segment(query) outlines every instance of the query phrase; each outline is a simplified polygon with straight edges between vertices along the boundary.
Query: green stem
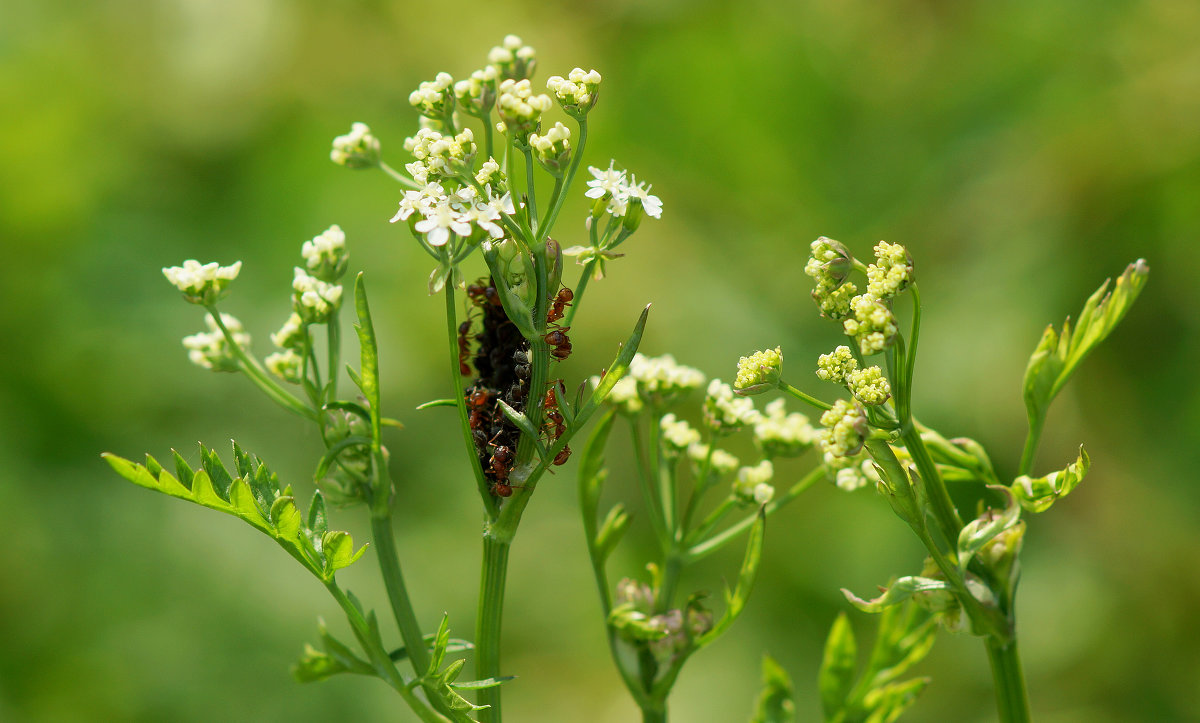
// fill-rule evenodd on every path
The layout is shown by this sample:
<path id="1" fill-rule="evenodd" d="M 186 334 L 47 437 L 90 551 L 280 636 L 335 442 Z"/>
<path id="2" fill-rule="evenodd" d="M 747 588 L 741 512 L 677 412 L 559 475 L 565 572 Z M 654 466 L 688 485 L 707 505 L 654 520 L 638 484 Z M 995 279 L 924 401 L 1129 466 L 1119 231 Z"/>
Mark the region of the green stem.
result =
<path id="1" fill-rule="evenodd" d="M 630 420 L 635 459 L 639 482 L 653 529 L 662 549 L 667 550 L 668 538 L 663 520 L 662 503 L 657 497 L 658 489 L 652 482 L 652 476 L 644 445 L 641 438 L 636 417 Z"/>
<path id="2" fill-rule="evenodd" d="M 828 410 L 832 408 L 831 405 L 813 397 L 781 380 L 777 383 L 781 390 L 806 403 L 821 410 Z"/>
<path id="3" fill-rule="evenodd" d="M 528 215 L 531 232 L 534 234 L 534 238 L 540 240 L 541 236 L 538 233 L 538 217 L 537 208 L 533 157 L 530 149 L 527 147 L 522 150 L 525 159 L 526 175 L 526 189 L 528 208 Z"/>
<path id="4" fill-rule="evenodd" d="M 381 571 L 394 616 L 415 672 L 419 678 L 429 673 L 430 660 L 423 636 L 411 604 L 403 577 L 393 532 L 391 514 L 386 510 L 382 513 L 373 512 L 371 517 L 372 531 Z"/>
<path id="5" fill-rule="evenodd" d="M 215 306 L 207 305 L 206 309 L 223 335 L 235 357 L 241 364 L 241 368 L 256 385 L 274 401 L 290 411 L 308 419 L 316 421 L 318 417 L 315 411 L 274 382 L 260 364 L 253 358 L 248 356 L 225 326 Z"/>
<path id="6" fill-rule="evenodd" d="M 337 384 L 340 360 L 340 321 L 337 315 L 333 313 L 327 325 L 327 358 L 328 362 L 327 369 L 327 379 L 323 402 L 327 403 L 335 400 L 337 396 Z"/>
<path id="7" fill-rule="evenodd" d="M 906 448 L 913 459 L 922 478 L 933 513 L 948 543 L 953 547 L 956 543 L 963 524 L 954 506 L 944 482 L 915 426 L 907 424 L 901 436 Z"/>
<path id="8" fill-rule="evenodd" d="M 422 187 L 412 179 L 396 170 L 384 162 L 380 161 L 379 168 L 386 174 L 403 185 L 413 189 L 419 189 Z"/>
<path id="9" fill-rule="evenodd" d="M 579 142 L 575 150 L 571 165 L 566 176 L 563 191 L 552 206 L 547 216 L 548 220 L 542 227 L 538 240 L 544 238 L 547 231 L 552 227 L 560 212 L 582 159 L 583 153 L 587 139 L 587 119 L 579 119 L 579 125 L 580 129 Z"/>
<path id="10" fill-rule="evenodd" d="M 992 671 L 998 712 L 1001 723 L 1027 723 L 1031 720 L 1024 677 L 1015 638 L 1007 643 L 1002 643 L 990 635 L 985 642 Z"/>
<path id="11" fill-rule="evenodd" d="M 565 186 L 563 177 L 561 175 L 555 178 L 555 183 L 550 198 L 546 216 L 542 221 L 541 227 L 547 228 L 546 234 L 548 237 L 549 229 L 549 218 L 550 212 L 557 204 L 557 200 L 563 192 Z"/>
<path id="12" fill-rule="evenodd" d="M 649 431 L 649 470 L 652 475 L 653 482 L 657 484 L 657 495 L 662 511 L 664 530 L 667 535 L 667 539 L 673 542 L 676 536 L 677 501 L 672 476 L 665 473 L 663 461 L 664 457 L 661 448 L 661 427 L 657 420 L 659 416 L 658 411 L 653 411 L 649 417 L 650 426 Z"/>
<path id="13" fill-rule="evenodd" d="M 664 560 L 662 584 L 660 588 L 655 612 L 659 614 L 666 613 L 671 607 L 685 563 L 684 553 L 679 550 L 677 545 L 673 547 Z"/>
<path id="14" fill-rule="evenodd" d="M 595 264 L 598 262 L 594 258 L 586 263 L 579 281 L 573 291 L 573 300 L 571 305 L 567 312 L 563 325 L 567 327 L 571 326 L 575 315 L 592 275 Z"/>
<path id="15" fill-rule="evenodd" d="M 719 549 L 725 544 L 751 527 L 756 519 L 755 514 L 741 520 L 715 536 L 690 548 L 688 552 L 689 562 L 694 562 L 700 560 Z M 819 465 L 812 470 L 796 483 L 783 495 L 769 502 L 765 507 L 764 513 L 768 516 L 789 503 L 814 484 L 825 477 L 825 470 L 823 466 Z"/>
<path id="16" fill-rule="evenodd" d="M 510 542 L 485 535 L 480 593 L 476 627 L 476 678 L 481 680 L 500 676 L 500 640 L 503 604 Z M 500 686 L 481 690 L 478 704 L 491 706 L 479 712 L 481 723 L 501 723 L 501 703 Z"/>
<path id="17" fill-rule="evenodd" d="M 493 124 L 491 121 L 491 113 L 489 109 L 489 113 L 481 118 L 485 131 L 485 152 L 488 158 L 494 158 L 494 140 L 493 136 L 494 130 Z"/>
<path id="18" fill-rule="evenodd" d="M 642 708 L 642 719 L 643 723 L 666 723 L 667 719 L 667 713 L 664 705 L 663 709 L 657 709 L 646 707 Z"/>
<path id="19" fill-rule="evenodd" d="M 1045 419 L 1043 415 L 1030 420 L 1030 427 L 1025 442 L 1019 468 L 1018 467 L 1017 476 L 1028 475 L 1032 470 L 1037 448 L 1039 443 Z"/>

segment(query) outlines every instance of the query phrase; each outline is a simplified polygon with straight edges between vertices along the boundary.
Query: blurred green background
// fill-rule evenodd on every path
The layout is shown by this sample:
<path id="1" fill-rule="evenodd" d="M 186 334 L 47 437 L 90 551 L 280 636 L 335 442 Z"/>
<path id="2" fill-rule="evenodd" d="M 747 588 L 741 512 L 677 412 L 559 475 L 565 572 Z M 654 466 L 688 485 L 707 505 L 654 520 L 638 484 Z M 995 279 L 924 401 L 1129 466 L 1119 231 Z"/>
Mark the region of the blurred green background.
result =
<path id="1" fill-rule="evenodd" d="M 1019 614 L 1032 705 L 1040 722 L 1179 721 L 1200 717 L 1199 385 L 1195 382 L 1200 260 L 1200 6 L 1192 0 L 948 2 L 929 0 L 433 3 L 252 0 L 6 0 L 0 7 L 0 504 L 0 721 L 409 720 L 379 681 L 348 678 L 302 688 L 287 671 L 323 615 L 335 631 L 347 632 L 329 596 L 270 542 L 235 520 L 141 490 L 117 478 L 97 456 L 105 449 L 130 457 L 180 448 L 194 460 L 196 439 L 225 450 L 230 436 L 264 457 L 307 498 L 319 439 L 236 377 L 208 374 L 190 365 L 178 341 L 202 323 L 158 271 L 187 258 L 246 263 L 226 308 L 246 322 L 261 355 L 288 311 L 289 282 L 300 244 L 336 221 L 347 231 L 354 269 L 366 269 L 383 349 L 385 411 L 409 425 L 388 439 L 399 487 L 397 522 L 409 583 L 427 629 L 447 610 L 457 635 L 472 634 L 481 516 L 450 413 L 412 411 L 416 403 L 447 395 L 441 303 L 423 290 L 429 262 L 403 230 L 389 225 L 400 189 L 379 173 L 350 173 L 328 162 L 329 141 L 359 119 L 371 124 L 395 166 L 416 123 L 406 95 L 439 70 L 466 75 L 508 31 L 538 47 L 540 80 L 578 65 L 604 73 L 587 160 L 601 166 L 611 157 L 651 183 L 666 205 L 662 221 L 647 222 L 577 317 L 569 380 L 603 367 L 645 302 L 655 302 L 644 347 L 730 379 L 738 355 L 781 343 L 797 381 L 829 397 L 802 369 L 835 342 L 837 329 L 818 320 L 801 270 L 810 240 L 825 233 L 865 255 L 878 238 L 907 244 L 916 258 L 926 307 L 916 413 L 945 432 L 983 440 L 1004 472 L 1014 470 L 1024 432 L 1020 375 L 1045 323 L 1061 323 L 1103 279 L 1143 255 L 1153 268 L 1150 284 L 1124 323 L 1057 401 L 1039 457 L 1040 472 L 1064 465 L 1086 441 L 1094 471 L 1071 499 L 1030 523 Z M 801 720 L 816 719 L 815 670 L 844 585 L 865 595 L 890 575 L 916 571 L 922 552 L 878 497 L 819 487 L 770 521 L 765 565 L 749 608 L 728 636 L 690 662 L 672 700 L 675 721 L 745 721 L 758 687 L 758 658 L 769 650 L 796 679 Z M 506 709 L 512 721 L 631 721 L 636 715 L 608 659 L 575 505 L 573 464 L 541 487 L 514 547 L 505 627 Z M 994 718 L 986 659 L 976 640 L 943 635 L 920 671 L 935 679 L 908 721 L 986 721 Z M 739 550 L 708 562 L 690 586 L 714 590 L 736 574 Z M 371 557 L 342 576 L 376 607 L 384 601 Z M 564 245 L 582 242 L 582 192 L 577 190 L 560 229 Z M 629 545 L 613 574 L 636 572 L 644 551 Z M 619 443 L 612 454 L 617 489 L 632 473 Z M 335 521 L 364 534 L 364 514 L 347 510 Z M 802 473 L 808 461 L 780 469 L 779 484 Z"/>

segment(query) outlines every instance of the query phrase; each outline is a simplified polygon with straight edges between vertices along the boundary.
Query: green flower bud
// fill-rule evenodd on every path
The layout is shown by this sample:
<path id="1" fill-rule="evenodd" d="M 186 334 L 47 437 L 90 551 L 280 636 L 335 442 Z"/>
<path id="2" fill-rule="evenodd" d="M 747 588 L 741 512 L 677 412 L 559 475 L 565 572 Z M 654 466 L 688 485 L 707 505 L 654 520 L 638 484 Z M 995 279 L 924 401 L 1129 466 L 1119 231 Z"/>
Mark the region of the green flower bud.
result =
<path id="1" fill-rule="evenodd" d="M 879 366 L 872 366 L 864 369 L 851 371 L 846 376 L 846 383 L 852 395 L 860 402 L 868 406 L 880 405 L 886 402 L 891 396 L 890 384 Z"/>
<path id="2" fill-rule="evenodd" d="M 881 241 L 874 248 L 877 263 L 869 265 L 867 270 L 868 282 L 867 293 L 879 299 L 885 299 L 893 297 L 905 289 L 915 279 L 912 258 L 904 246 Z"/>
<path id="3" fill-rule="evenodd" d="M 330 282 L 336 281 L 344 275 L 348 264 L 348 255 L 345 249 L 345 233 L 335 224 L 318 236 L 303 244 L 301 253 L 308 271 L 318 278 Z"/>
<path id="4" fill-rule="evenodd" d="M 565 79 L 560 76 L 552 76 L 547 81 L 547 87 L 554 95 L 556 100 L 566 113 L 575 118 L 583 118 L 594 106 L 598 98 L 598 88 L 601 81 L 601 76 L 595 69 L 586 72 L 579 68 L 574 68 Z"/>
<path id="5" fill-rule="evenodd" d="M 856 401 L 838 400 L 833 407 L 822 414 L 820 422 L 826 428 L 817 434 L 817 440 L 823 452 L 841 457 L 857 454 L 862 448 L 869 430 L 868 422 L 863 406 Z"/>
<path id="6" fill-rule="evenodd" d="M 858 369 L 858 363 L 851 350 L 848 346 L 840 345 L 833 352 L 819 356 L 816 374 L 820 379 L 842 385 L 846 384 L 847 375 Z"/>
<path id="7" fill-rule="evenodd" d="M 881 352 L 894 343 L 898 332 L 898 326 L 894 315 L 890 309 L 877 298 L 869 294 L 855 296 L 851 303 L 855 318 L 843 321 L 844 333 L 855 338 L 863 356 L 868 356 Z"/>
<path id="8" fill-rule="evenodd" d="M 747 424 L 752 424 L 757 421 L 760 415 L 754 408 L 751 399 L 736 397 L 732 388 L 718 379 L 714 379 L 709 384 L 703 408 L 705 422 L 715 433 L 728 434 L 738 431 Z"/>
<path id="9" fill-rule="evenodd" d="M 768 458 L 798 456 L 808 450 L 813 444 L 815 432 L 805 415 L 798 413 L 786 414 L 784 398 L 772 400 L 765 408 L 765 412 L 754 425 L 753 429 L 755 441 L 762 453 Z"/>
<path id="10" fill-rule="evenodd" d="M 421 82 L 418 88 L 409 95 L 409 102 L 418 112 L 427 117 L 436 120 L 440 120 L 453 111 L 455 100 L 453 77 L 449 73 L 439 72 L 433 81 Z"/>

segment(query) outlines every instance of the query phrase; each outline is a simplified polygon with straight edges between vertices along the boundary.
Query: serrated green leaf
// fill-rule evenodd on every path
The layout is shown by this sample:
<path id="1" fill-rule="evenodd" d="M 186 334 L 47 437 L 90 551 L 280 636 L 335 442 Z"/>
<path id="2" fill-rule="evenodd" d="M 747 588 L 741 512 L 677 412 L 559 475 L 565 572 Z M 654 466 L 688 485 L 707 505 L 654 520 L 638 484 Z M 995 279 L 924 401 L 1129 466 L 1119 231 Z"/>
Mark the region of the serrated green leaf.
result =
<path id="1" fill-rule="evenodd" d="M 1026 475 L 1016 478 L 1010 489 L 1022 508 L 1034 513 L 1040 513 L 1048 509 L 1058 500 L 1068 495 L 1083 479 L 1090 467 L 1090 457 L 1081 445 L 1077 460 L 1063 469 L 1042 477 L 1034 479 Z"/>
<path id="2" fill-rule="evenodd" d="M 611 508 L 595 537 L 594 545 L 596 558 L 600 562 L 605 562 L 619 543 L 628 527 L 631 519 L 629 514 L 625 512 L 624 506 L 619 503 Z"/>
<path id="3" fill-rule="evenodd" d="M 153 477 L 158 478 L 164 469 L 153 456 L 146 454 L 146 461 L 145 465 L 148 471 Z"/>
<path id="4" fill-rule="evenodd" d="M 240 518 L 245 520 L 254 526 L 266 531 L 271 527 L 260 512 L 252 491 L 244 479 L 238 478 L 232 482 L 229 492 L 231 505 Z"/>
<path id="5" fill-rule="evenodd" d="M 328 531 L 326 507 L 324 497 L 321 491 L 317 490 L 314 494 L 310 504 L 309 511 L 307 517 L 307 525 L 309 529 L 318 536 L 322 536 Z"/>
<path id="6" fill-rule="evenodd" d="M 918 593 L 945 592 L 950 594 L 951 586 L 945 581 L 916 576 L 907 576 L 897 580 L 887 587 L 883 594 L 871 600 L 866 600 L 859 598 L 843 587 L 842 592 L 851 604 L 864 612 L 877 613 L 890 606 L 898 604 Z"/>
<path id="7" fill-rule="evenodd" d="M 175 478 L 164 470 L 158 474 L 158 491 L 171 496 L 195 502 L 192 491 L 185 487 Z"/>
<path id="8" fill-rule="evenodd" d="M 746 551 L 735 588 L 725 592 L 726 609 L 710 630 L 695 639 L 695 648 L 698 650 L 714 641 L 731 626 L 743 609 L 753 586 L 761 559 L 765 530 L 766 517 L 763 508 L 760 508 L 755 521 L 750 530 Z"/>
<path id="9" fill-rule="evenodd" d="M 320 536 L 322 541 L 322 552 L 326 560 L 325 565 L 326 573 L 330 574 L 346 567 L 358 560 L 366 550 L 366 544 L 355 551 L 353 545 L 353 539 L 349 533 L 342 531 L 329 531 Z"/>
<path id="10" fill-rule="evenodd" d="M 158 481 L 149 472 L 144 466 L 110 453 L 104 453 L 100 456 L 120 475 L 129 481 L 140 486 L 155 490 L 159 489 Z"/>
<path id="11" fill-rule="evenodd" d="M 818 686 L 825 720 L 831 720 L 840 712 L 849 708 L 848 699 L 854 687 L 857 667 L 857 648 L 854 633 L 845 613 L 839 613 L 832 626 L 825 645 L 822 664 L 818 675 Z"/>
<path id="12" fill-rule="evenodd" d="M 270 511 L 270 521 L 275 530 L 275 536 L 290 542 L 295 541 L 301 528 L 301 515 L 294 502 L 293 497 L 286 496 L 276 499 Z"/>
<path id="13" fill-rule="evenodd" d="M 236 441 L 232 441 L 232 445 L 235 461 L 235 468 L 238 476 L 244 478 L 252 475 L 254 467 L 251 456 L 244 451 Z"/>
<path id="14" fill-rule="evenodd" d="M 179 482 L 188 489 L 190 490 L 192 481 L 193 471 L 184 458 L 174 449 L 171 450 L 173 456 L 176 470 L 176 475 Z"/>
<path id="15" fill-rule="evenodd" d="M 201 445 L 202 470 L 207 473 L 211 488 L 222 501 L 228 501 L 228 490 L 233 478 L 223 464 L 216 452 Z"/>
<path id="16" fill-rule="evenodd" d="M 228 510 L 232 507 L 222 498 L 215 491 L 209 475 L 205 470 L 201 469 L 194 474 L 191 493 L 194 501 L 203 506 L 219 510 Z"/>
<path id="17" fill-rule="evenodd" d="M 788 723 L 795 719 L 795 708 L 793 700 L 794 688 L 792 681 L 784 669 L 768 655 L 763 655 L 762 674 L 763 687 L 757 700 L 755 712 L 749 723 Z"/>

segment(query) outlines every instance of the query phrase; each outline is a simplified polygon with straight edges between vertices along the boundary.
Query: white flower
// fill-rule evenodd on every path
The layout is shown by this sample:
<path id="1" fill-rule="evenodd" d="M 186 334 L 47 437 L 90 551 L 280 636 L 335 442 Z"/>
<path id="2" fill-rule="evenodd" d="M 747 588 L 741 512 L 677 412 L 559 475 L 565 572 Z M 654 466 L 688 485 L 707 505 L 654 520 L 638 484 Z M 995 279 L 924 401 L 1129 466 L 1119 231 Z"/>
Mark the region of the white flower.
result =
<path id="1" fill-rule="evenodd" d="M 757 422 L 761 415 L 754 408 L 752 400 L 748 398 L 735 396 L 733 388 L 717 379 L 713 379 L 709 384 L 704 402 L 704 419 L 714 431 L 729 433 L 737 431 L 745 425 Z"/>
<path id="2" fill-rule="evenodd" d="M 647 214 L 653 218 L 658 219 L 661 217 L 662 207 L 662 202 L 657 196 L 649 194 L 650 185 L 646 185 L 636 182 L 636 178 L 632 178 L 631 183 L 626 188 L 626 195 L 629 200 L 638 200 Z"/>
<path id="3" fill-rule="evenodd" d="M 301 357 L 294 350 L 288 349 L 284 351 L 273 353 L 264 359 L 264 364 L 269 371 L 289 383 L 300 384 L 303 366 Z"/>
<path id="4" fill-rule="evenodd" d="M 201 265 L 198 261 L 189 259 L 183 262 L 181 267 L 166 267 L 161 270 L 168 281 L 183 293 L 186 300 L 192 303 L 210 305 L 223 297 L 229 284 L 238 276 L 242 263 L 238 261 L 231 265 L 222 267 L 216 261 Z"/>
<path id="5" fill-rule="evenodd" d="M 463 221 L 460 214 L 455 210 L 450 202 L 446 200 L 429 209 L 422 220 L 418 221 L 414 228 L 419 233 L 425 234 L 428 242 L 432 246 L 444 246 L 450 239 L 450 231 L 453 230 L 457 235 L 465 237 L 472 235 L 470 223 Z"/>
<path id="6" fill-rule="evenodd" d="M 446 200 L 446 195 L 441 184 L 435 182 L 426 184 L 419 190 L 406 191 L 404 196 L 400 202 L 400 209 L 390 221 L 394 223 L 399 220 L 406 220 L 415 212 L 424 215 L 431 210 L 433 206 Z"/>
<path id="7" fill-rule="evenodd" d="M 340 285 L 331 284 L 309 275 L 304 269 L 297 267 L 294 270 L 293 291 L 294 289 L 293 307 L 306 323 L 326 323 L 335 310 L 339 307 L 343 291 Z"/>
<path id="8" fill-rule="evenodd" d="M 625 183 L 626 179 L 625 171 L 613 169 L 614 161 L 610 161 L 609 169 L 601 169 L 589 166 L 589 170 L 595 178 L 587 182 L 589 188 L 585 193 L 585 197 L 597 199 L 611 193 L 612 197 L 624 196 L 626 187 Z"/>
<path id="9" fill-rule="evenodd" d="M 270 336 L 272 341 L 277 347 L 284 349 L 296 349 L 303 348 L 305 332 L 305 323 L 298 313 L 293 312 L 281 328 Z"/>
<path id="10" fill-rule="evenodd" d="M 209 332 L 202 332 L 184 337 L 183 346 L 188 350 L 189 360 L 194 364 L 213 371 L 235 372 L 239 369 L 233 350 L 210 314 L 204 318 Z M 238 319 L 231 315 L 222 313 L 221 321 L 238 347 L 244 349 L 249 346 L 251 339 Z"/>
<path id="11" fill-rule="evenodd" d="M 738 470 L 733 489 L 735 496 L 745 502 L 755 502 L 759 504 L 765 504 L 773 497 L 774 489 L 769 483 L 773 477 L 774 471 L 772 463 L 768 460 L 764 460 L 754 467 L 743 467 Z"/>
<path id="12" fill-rule="evenodd" d="M 801 454 L 811 446 L 814 440 L 815 431 L 804 414 L 786 412 L 784 399 L 780 398 L 772 401 L 765 408 L 765 412 L 754 425 L 753 431 L 756 443 L 767 457 L 794 456 Z"/>
<path id="13" fill-rule="evenodd" d="M 336 223 L 321 234 L 303 244 L 301 253 L 309 271 L 321 278 L 332 281 L 344 274 L 348 258 L 345 249 L 345 234 Z"/>
<path id="14" fill-rule="evenodd" d="M 659 422 L 663 441 L 676 452 L 688 449 L 692 445 L 700 442 L 701 436 L 699 432 L 688 425 L 686 421 L 677 419 L 672 412 L 663 416 Z"/>

